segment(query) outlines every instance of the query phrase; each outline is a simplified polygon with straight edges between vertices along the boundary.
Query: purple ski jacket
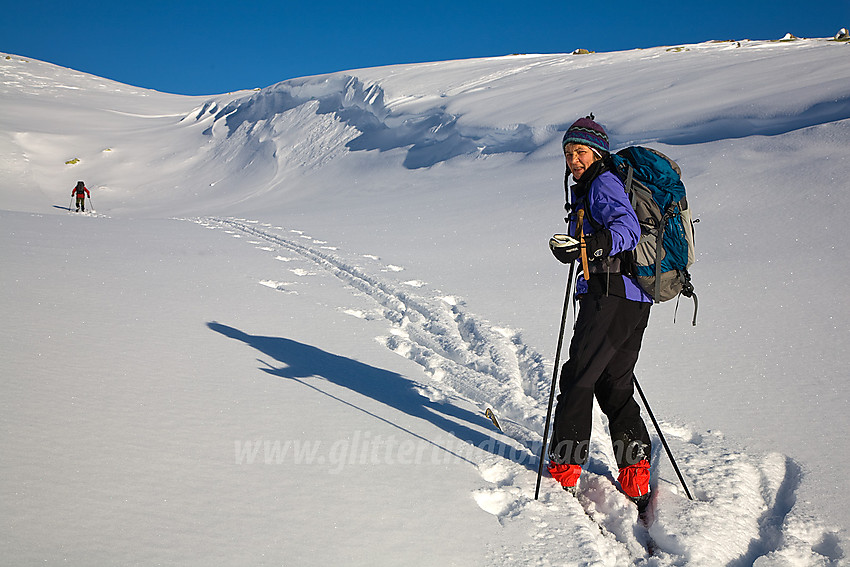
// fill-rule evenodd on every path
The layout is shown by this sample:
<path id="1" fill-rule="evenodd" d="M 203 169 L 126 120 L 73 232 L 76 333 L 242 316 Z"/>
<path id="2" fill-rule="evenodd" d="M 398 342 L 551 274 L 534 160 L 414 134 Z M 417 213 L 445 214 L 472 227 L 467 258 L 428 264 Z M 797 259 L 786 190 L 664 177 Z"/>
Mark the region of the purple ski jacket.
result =
<path id="1" fill-rule="evenodd" d="M 610 231 L 612 240 L 611 257 L 622 251 L 633 250 L 637 245 L 641 232 L 637 217 L 625 191 L 624 184 L 613 172 L 606 170 L 591 181 L 585 198 L 576 196 L 572 187 L 570 191 L 570 200 L 575 211 L 583 209 L 586 201 L 589 207 L 589 213 L 597 224 L 601 224 Z M 634 278 L 626 275 L 611 275 L 623 279 L 626 299 L 640 302 L 653 303 L 652 297 L 643 290 Z M 578 277 L 576 285 L 576 295 L 585 294 L 589 287 L 583 275 Z M 585 235 L 593 234 L 594 230 L 593 225 L 587 218 L 588 212 L 585 212 L 583 226 Z M 570 234 L 576 234 L 575 219 L 570 222 Z M 605 277 L 602 273 L 594 277 Z"/>

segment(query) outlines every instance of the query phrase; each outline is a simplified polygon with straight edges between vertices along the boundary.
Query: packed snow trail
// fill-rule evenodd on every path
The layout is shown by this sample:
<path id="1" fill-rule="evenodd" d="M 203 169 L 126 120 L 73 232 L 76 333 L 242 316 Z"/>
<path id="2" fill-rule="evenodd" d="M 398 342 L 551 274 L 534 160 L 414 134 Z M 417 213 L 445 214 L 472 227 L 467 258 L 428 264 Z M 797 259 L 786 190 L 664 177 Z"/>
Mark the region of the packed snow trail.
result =
<path id="1" fill-rule="evenodd" d="M 211 219 L 207 221 L 242 232 L 288 251 L 295 252 L 312 263 L 311 269 L 323 269 L 375 300 L 382 307 L 382 315 L 391 324 L 389 336 L 377 338 L 388 348 L 420 364 L 434 381 L 476 403 L 483 413 L 489 406 L 496 410 L 506 431 L 530 448 L 539 442 L 543 419 L 537 400 L 541 394 L 547 395 L 550 379 L 544 358 L 524 344 L 519 334 L 510 330 L 494 328 L 467 312 L 462 302 L 451 296 L 423 297 L 408 291 L 410 284 L 398 284 L 374 275 L 333 253 L 328 247 L 311 246 L 301 243 L 312 238 L 288 238 L 275 234 L 254 222 L 230 219 Z"/>
<path id="2" fill-rule="evenodd" d="M 464 398 L 483 412 L 493 407 L 506 434 L 491 432 L 494 443 L 511 449 L 495 452 L 470 450 L 466 457 L 477 466 L 483 484 L 471 496 L 481 509 L 494 516 L 504 528 L 504 544 L 489 547 L 489 565 L 673 566 L 686 565 L 713 567 L 847 565 L 837 532 L 795 509 L 796 493 L 804 476 L 798 464 L 779 453 L 754 454 L 740 451 L 719 432 L 696 432 L 687 427 L 662 423 L 673 451 L 696 499 L 690 502 L 683 494 L 657 438 L 653 438 L 653 498 L 648 529 L 638 518 L 636 507 L 623 496 L 616 484 L 616 463 L 606 438 L 607 424 L 600 411 L 594 412 L 594 439 L 590 459 L 580 480 L 577 498 L 564 493 L 551 479 L 544 479 L 539 500 L 533 497 L 546 400 L 551 379 L 551 362 L 522 341 L 520 332 L 494 326 L 472 314 L 458 298 L 432 290 L 422 281 L 392 277 L 404 268 L 382 263 L 376 256 L 360 253 L 356 262 L 340 252 L 339 247 L 299 231 L 243 219 L 203 218 L 191 221 L 244 239 L 258 249 L 286 262 L 290 272 L 304 277 L 324 271 L 375 301 L 376 307 L 368 316 L 387 320 L 388 333 L 376 338 L 389 349 L 422 365 L 437 399 Z M 294 285 L 271 278 L 257 282 L 280 292 L 297 293 Z M 364 315 L 339 306 L 340 310 L 360 317 Z"/>

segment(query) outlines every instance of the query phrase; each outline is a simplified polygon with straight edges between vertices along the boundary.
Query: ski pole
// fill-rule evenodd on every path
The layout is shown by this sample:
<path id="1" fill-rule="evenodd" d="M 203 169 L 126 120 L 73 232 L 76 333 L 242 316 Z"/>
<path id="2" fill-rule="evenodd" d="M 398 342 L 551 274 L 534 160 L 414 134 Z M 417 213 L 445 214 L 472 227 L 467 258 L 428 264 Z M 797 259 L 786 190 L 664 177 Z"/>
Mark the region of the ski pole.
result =
<path id="1" fill-rule="evenodd" d="M 545 424 L 542 444 L 535 491 L 535 500 L 538 499 L 549 433 L 550 423 L 554 399 L 554 394 L 559 370 L 560 358 L 565 330 L 572 289 L 575 266 L 575 262 L 571 262 L 563 309 L 558 341 L 557 344 L 552 381 Z"/>
<path id="2" fill-rule="evenodd" d="M 92 212 L 94 212 L 93 202 L 92 201 L 91 196 L 88 197 L 90 210 Z"/>
<path id="3" fill-rule="evenodd" d="M 652 421 L 657 432 L 682 486 L 689 500 L 694 500 L 679 469 L 665 438 L 657 421 L 641 388 L 635 376 L 633 376 L 633 381 L 647 411 Z"/>

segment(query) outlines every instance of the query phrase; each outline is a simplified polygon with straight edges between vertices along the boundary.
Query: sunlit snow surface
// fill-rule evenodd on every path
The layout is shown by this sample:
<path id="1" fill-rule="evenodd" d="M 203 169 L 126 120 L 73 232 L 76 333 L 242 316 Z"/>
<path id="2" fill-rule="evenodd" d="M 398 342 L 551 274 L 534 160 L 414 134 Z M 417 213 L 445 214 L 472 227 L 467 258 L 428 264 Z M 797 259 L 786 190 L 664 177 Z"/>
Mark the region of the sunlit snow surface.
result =
<path id="1" fill-rule="evenodd" d="M 844 486 L 847 455 L 847 232 L 850 120 L 850 45 L 838 41 L 800 40 L 787 42 L 725 42 L 592 55 L 535 55 L 386 67 L 288 81 L 260 90 L 193 98 L 156 93 L 10 54 L 0 54 L 0 235 L 2 428 L 0 543 L 6 564 L 70 564 L 623 565 L 845 565 L 850 499 Z M 619 491 L 604 420 L 597 412 L 591 460 L 574 499 L 544 477 L 539 501 L 533 492 L 567 272 L 547 251 L 548 236 L 563 229 L 562 131 L 575 119 L 591 112 L 608 128 L 614 148 L 643 143 L 666 152 L 681 165 L 697 225 L 698 260 L 692 271 L 700 303 L 698 327 L 691 327 L 692 303 L 655 307 L 637 372 L 695 500 L 688 501 L 658 439 L 654 437 L 652 523 L 648 530 Z M 92 193 L 90 214 L 67 212 L 75 181 L 84 179 Z M 492 407 L 504 434 L 483 414 Z"/>

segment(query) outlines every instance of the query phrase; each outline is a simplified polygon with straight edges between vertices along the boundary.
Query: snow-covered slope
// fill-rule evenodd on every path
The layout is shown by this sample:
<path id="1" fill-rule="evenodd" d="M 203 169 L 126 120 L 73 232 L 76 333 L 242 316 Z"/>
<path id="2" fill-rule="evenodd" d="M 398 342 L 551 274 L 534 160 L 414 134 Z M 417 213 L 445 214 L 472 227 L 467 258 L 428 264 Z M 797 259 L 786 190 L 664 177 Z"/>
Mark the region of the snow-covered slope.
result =
<path id="1" fill-rule="evenodd" d="M 376 68 L 286 81 L 263 90 L 184 98 L 135 88 L 14 55 L 0 54 L 0 213 L 3 298 L 0 493 L 8 513 L 0 534 L 9 562 L 317 564 L 317 558 L 350 564 L 843 565 L 850 519 L 850 501 L 841 483 L 847 466 L 848 336 L 846 192 L 850 163 L 850 46 L 825 39 L 784 42 L 724 42 L 591 55 L 533 55 Z M 611 481 L 616 476 L 600 416 L 592 459 L 576 500 L 545 479 L 540 501 L 532 496 L 566 273 L 550 256 L 545 241 L 563 226 L 562 131 L 576 118 L 591 112 L 607 127 L 615 147 L 638 143 L 659 148 L 679 162 L 699 221 L 694 279 L 700 299 L 699 326 L 689 326 L 690 305 L 656 306 L 637 371 L 697 501 L 688 502 L 659 443 L 654 447 L 654 524 L 646 531 Z M 88 182 L 97 214 L 79 217 L 63 211 L 78 178 Z M 492 407 L 508 435 L 497 432 L 483 413 Z"/>

